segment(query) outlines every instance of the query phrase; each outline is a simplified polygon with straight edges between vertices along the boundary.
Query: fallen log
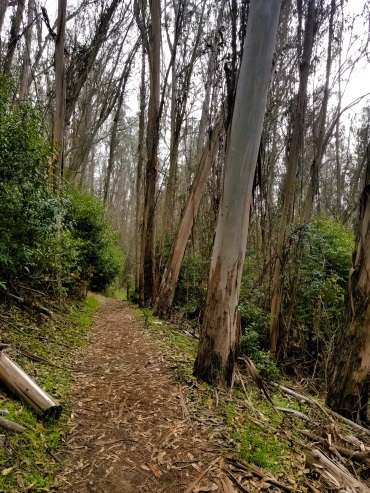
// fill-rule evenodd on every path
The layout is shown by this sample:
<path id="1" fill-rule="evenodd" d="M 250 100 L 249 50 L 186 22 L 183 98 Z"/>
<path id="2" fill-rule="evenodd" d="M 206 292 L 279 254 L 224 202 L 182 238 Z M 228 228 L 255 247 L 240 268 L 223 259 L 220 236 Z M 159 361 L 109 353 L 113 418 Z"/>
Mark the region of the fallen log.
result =
<path id="1" fill-rule="evenodd" d="M 312 405 L 319 407 L 322 412 L 329 418 L 334 417 L 342 421 L 353 428 L 365 434 L 370 435 L 370 430 L 350 420 L 330 409 L 325 407 L 318 402 L 314 399 L 304 395 L 298 393 L 287 387 L 277 384 L 272 384 L 277 388 L 278 388 L 283 392 L 296 398 L 300 403 L 305 402 Z"/>
<path id="2" fill-rule="evenodd" d="M 347 488 L 351 491 L 359 493 L 369 493 L 370 489 L 364 484 L 359 481 L 354 477 L 340 464 L 335 462 L 317 449 L 314 449 L 306 454 L 306 467 L 309 468 L 311 472 L 315 472 L 328 488 L 339 490 Z"/>
<path id="3" fill-rule="evenodd" d="M 32 407 L 41 418 L 59 418 L 62 410 L 62 406 L 38 386 L 24 371 L 3 352 L 0 352 L 0 380 L 10 391 L 24 402 Z"/>
<path id="4" fill-rule="evenodd" d="M 358 462 L 364 463 L 368 467 L 370 467 L 370 450 L 362 451 L 358 451 L 346 448 L 342 446 L 335 443 L 330 443 L 325 439 L 309 431 L 303 430 L 302 429 L 301 433 L 311 439 L 322 444 L 324 447 L 330 451 L 334 450 L 344 457 Z"/>

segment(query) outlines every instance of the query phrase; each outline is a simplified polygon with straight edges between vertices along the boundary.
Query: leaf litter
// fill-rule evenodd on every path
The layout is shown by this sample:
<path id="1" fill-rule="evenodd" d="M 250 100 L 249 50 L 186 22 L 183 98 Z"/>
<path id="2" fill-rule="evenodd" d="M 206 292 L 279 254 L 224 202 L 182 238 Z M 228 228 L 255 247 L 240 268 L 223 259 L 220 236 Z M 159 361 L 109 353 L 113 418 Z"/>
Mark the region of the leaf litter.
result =
<path id="1" fill-rule="evenodd" d="M 110 299 L 99 297 L 101 304 L 98 320 L 92 329 L 88 347 L 79 353 L 72 396 L 72 406 L 69 430 L 64 446 L 64 468 L 58 479 L 57 491 L 72 493 L 150 493 L 196 493 L 209 492 L 230 493 L 267 491 L 271 493 L 280 492 L 370 491 L 368 468 L 370 457 L 369 436 L 352 429 L 343 431 L 343 425 L 328 415 L 321 404 L 311 405 L 310 398 L 306 398 L 307 409 L 294 410 L 294 402 L 284 400 L 284 407 L 267 404 L 272 412 L 255 405 L 256 395 L 250 391 L 254 379 L 243 376 L 237 369 L 237 380 L 242 396 L 236 397 L 236 393 L 220 389 L 212 389 L 196 381 L 176 383 L 170 369 L 177 368 L 183 360 L 190 364 L 189 359 L 163 347 L 143 324 L 136 312 L 129 304 Z M 250 423 L 262 432 L 268 430 L 276 439 L 290 444 L 289 454 L 281 460 L 292 465 L 283 473 L 276 474 L 240 459 L 240 445 L 231 437 L 220 409 L 226 402 L 231 402 L 237 412 L 236 427 Z M 347 489 L 332 475 L 346 466 L 354 478 L 359 477 L 364 481 L 359 488 Z M 326 451 L 325 463 L 307 462 L 310 450 L 320 447 Z M 286 399 L 287 388 L 275 389 L 274 398 Z M 160 323 L 160 330 L 166 330 L 165 323 Z"/>

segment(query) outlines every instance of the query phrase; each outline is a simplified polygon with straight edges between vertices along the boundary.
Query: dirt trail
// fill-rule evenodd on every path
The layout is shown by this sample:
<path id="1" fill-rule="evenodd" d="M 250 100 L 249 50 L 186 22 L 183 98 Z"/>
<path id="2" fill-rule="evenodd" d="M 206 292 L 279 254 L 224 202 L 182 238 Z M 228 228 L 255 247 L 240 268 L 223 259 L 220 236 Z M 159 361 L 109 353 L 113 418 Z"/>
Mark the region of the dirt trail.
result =
<path id="1" fill-rule="evenodd" d="M 168 364 L 150 339 L 150 335 L 142 325 L 135 311 L 126 303 L 100 297 L 101 305 L 97 320 L 91 332 L 88 347 L 81 352 L 72 393 L 73 406 L 64 459 L 65 468 L 59 479 L 60 486 L 57 491 L 66 492 L 132 493 L 138 492 L 184 493 L 191 483 L 217 456 L 210 448 L 197 425 L 186 419 L 180 401 L 179 388 L 171 377 Z"/>

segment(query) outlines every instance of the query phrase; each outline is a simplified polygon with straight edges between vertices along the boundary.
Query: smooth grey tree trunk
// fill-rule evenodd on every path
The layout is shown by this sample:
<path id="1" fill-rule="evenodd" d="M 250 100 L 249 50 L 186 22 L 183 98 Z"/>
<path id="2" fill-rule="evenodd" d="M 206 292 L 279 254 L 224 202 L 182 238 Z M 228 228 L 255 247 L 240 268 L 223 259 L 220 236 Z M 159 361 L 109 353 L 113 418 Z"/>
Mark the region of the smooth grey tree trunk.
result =
<path id="1" fill-rule="evenodd" d="M 238 307 L 241 279 L 246 247 L 253 182 L 265 111 L 278 23 L 281 4 L 281 0 L 258 0 L 251 3 L 243 56 L 237 88 L 228 149 L 226 157 L 225 178 L 212 255 L 206 303 L 194 373 L 198 377 L 212 384 L 231 385 L 233 381 L 235 360 L 238 352 L 240 333 L 240 319 Z"/>

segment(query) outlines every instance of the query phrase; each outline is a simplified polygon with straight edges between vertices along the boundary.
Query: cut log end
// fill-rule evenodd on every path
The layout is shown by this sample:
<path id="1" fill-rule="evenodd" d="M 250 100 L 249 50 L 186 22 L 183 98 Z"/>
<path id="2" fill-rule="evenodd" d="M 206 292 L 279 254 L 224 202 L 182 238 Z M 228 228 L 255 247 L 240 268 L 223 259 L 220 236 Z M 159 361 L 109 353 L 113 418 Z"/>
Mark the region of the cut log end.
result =
<path id="1" fill-rule="evenodd" d="M 50 407 L 43 412 L 41 416 L 40 416 L 42 420 L 50 420 L 54 419 L 56 420 L 60 418 L 62 411 L 62 406 L 60 404 Z"/>

